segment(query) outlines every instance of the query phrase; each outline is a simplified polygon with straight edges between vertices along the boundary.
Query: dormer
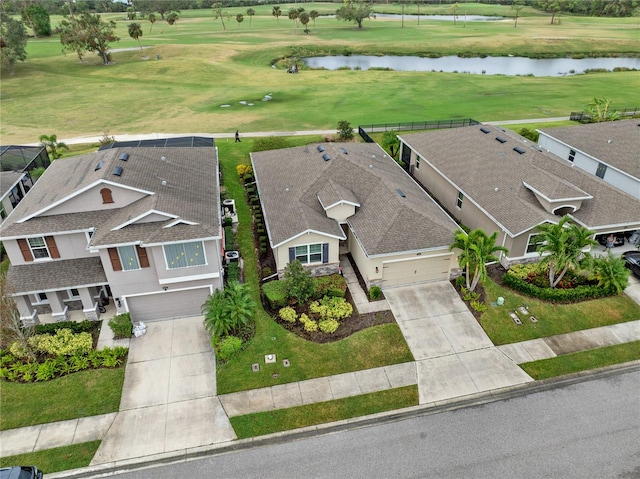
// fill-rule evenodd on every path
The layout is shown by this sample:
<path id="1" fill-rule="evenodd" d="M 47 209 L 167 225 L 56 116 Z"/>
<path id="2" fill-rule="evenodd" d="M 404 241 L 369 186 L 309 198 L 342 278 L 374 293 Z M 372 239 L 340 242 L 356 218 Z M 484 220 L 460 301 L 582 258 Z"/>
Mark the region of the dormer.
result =
<path id="1" fill-rule="evenodd" d="M 341 223 L 347 221 L 345 220 L 355 214 L 356 210 L 360 205 L 352 191 L 335 182 L 331 179 L 317 192 L 317 197 L 325 212 L 328 218 L 334 219 Z"/>
<path id="2" fill-rule="evenodd" d="M 593 196 L 572 184 L 559 178 L 544 174 L 537 177 L 529 178 L 522 184 L 533 193 L 540 204 L 547 212 L 558 216 L 562 216 L 573 213 L 580 209 L 584 200 L 588 200 L 593 198 Z"/>

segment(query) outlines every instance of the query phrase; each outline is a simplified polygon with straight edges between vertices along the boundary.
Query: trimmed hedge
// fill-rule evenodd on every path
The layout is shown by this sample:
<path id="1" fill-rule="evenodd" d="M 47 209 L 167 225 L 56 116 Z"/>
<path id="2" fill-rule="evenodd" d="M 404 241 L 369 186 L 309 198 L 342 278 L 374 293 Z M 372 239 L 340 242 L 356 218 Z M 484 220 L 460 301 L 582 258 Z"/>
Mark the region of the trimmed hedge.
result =
<path id="1" fill-rule="evenodd" d="M 279 280 L 266 283 L 263 286 L 263 291 L 268 302 L 272 309 L 279 309 L 287 305 L 288 295 L 288 288 L 285 280 Z"/>
<path id="2" fill-rule="evenodd" d="M 100 321 L 92 321 L 86 320 L 81 322 L 67 321 L 54 323 L 40 324 L 35 327 L 35 334 L 47 334 L 54 335 L 60 329 L 70 329 L 74 334 L 85 332 L 93 333 L 99 331 L 101 323 Z"/>
<path id="3" fill-rule="evenodd" d="M 225 250 L 227 251 L 234 250 L 234 239 L 233 230 L 231 226 L 226 226 L 224 227 L 225 237 Z"/>
<path id="4" fill-rule="evenodd" d="M 235 262 L 233 262 L 228 265 L 227 272 L 227 282 L 234 281 L 238 281 L 239 277 L 239 263 Z"/>
<path id="5" fill-rule="evenodd" d="M 313 299 L 319 299 L 325 296 L 336 297 L 340 297 L 344 298 L 346 293 L 347 285 L 345 278 L 337 273 L 333 275 L 314 277 L 315 291 L 313 295 Z"/>
<path id="6" fill-rule="evenodd" d="M 526 295 L 549 302 L 575 302 L 616 295 L 615 289 L 608 289 L 593 285 L 583 285 L 568 289 L 548 288 L 541 288 L 527 282 L 508 273 L 503 274 L 503 284 Z"/>

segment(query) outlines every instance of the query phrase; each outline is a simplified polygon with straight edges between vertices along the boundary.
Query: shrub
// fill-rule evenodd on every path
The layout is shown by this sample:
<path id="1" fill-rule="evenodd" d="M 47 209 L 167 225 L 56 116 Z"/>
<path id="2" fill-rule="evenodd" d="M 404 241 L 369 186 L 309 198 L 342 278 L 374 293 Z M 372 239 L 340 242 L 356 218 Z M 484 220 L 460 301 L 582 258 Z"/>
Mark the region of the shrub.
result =
<path id="1" fill-rule="evenodd" d="M 76 354 L 81 354 L 86 353 L 92 349 L 93 341 L 91 334 L 85 332 L 74 334 L 71 330 L 62 328 L 58 330 L 55 335 L 36 335 L 28 339 L 28 344 L 37 351 L 54 357 L 59 356 L 72 356 Z"/>
<path id="2" fill-rule="evenodd" d="M 223 221 L 223 226 L 226 227 L 231 227 L 233 223 L 233 221 L 231 217 L 225 217 Z"/>
<path id="3" fill-rule="evenodd" d="M 40 324 L 35 327 L 35 334 L 55 334 L 60 329 L 68 329 L 75 333 L 88 332 L 92 333 L 99 328 L 100 322 L 98 321 L 93 321 L 85 320 L 81 322 L 67 321 L 54 323 Z"/>
<path id="4" fill-rule="evenodd" d="M 294 260 L 288 264 L 285 268 L 284 276 L 287 281 L 288 297 L 296 300 L 300 303 L 306 303 L 313 295 L 315 288 L 315 282 L 308 270 L 303 267 L 299 260 Z"/>
<path id="5" fill-rule="evenodd" d="M 318 315 L 321 321 L 328 320 L 335 320 L 337 321 L 349 317 L 353 311 L 352 305 L 343 298 L 329 297 L 325 297 L 319 301 L 315 301 L 310 304 L 310 311 Z"/>
<path id="6" fill-rule="evenodd" d="M 479 293 L 471 291 L 470 291 L 464 287 L 461 288 L 461 289 L 463 300 L 471 302 L 474 301 L 478 301 L 480 297 Z"/>
<path id="7" fill-rule="evenodd" d="M 381 288 L 376 285 L 371 286 L 371 287 L 369 291 L 369 295 L 370 299 L 375 301 L 376 300 L 380 299 L 380 298 L 382 294 Z"/>
<path id="8" fill-rule="evenodd" d="M 338 329 L 339 325 L 338 321 L 333 319 L 325 319 L 327 320 L 323 320 L 318 323 L 319 329 L 324 333 L 330 334 L 333 333 Z"/>
<path id="9" fill-rule="evenodd" d="M 233 336 L 225 336 L 218 341 L 215 348 L 216 356 L 221 360 L 226 361 L 242 349 L 242 341 L 240 338 Z"/>
<path id="10" fill-rule="evenodd" d="M 262 277 L 268 277 L 274 274 L 272 269 L 269 267 L 267 266 L 262 269 Z"/>
<path id="11" fill-rule="evenodd" d="M 253 146 L 252 151 L 256 152 L 263 151 L 286 148 L 290 145 L 286 138 L 282 137 L 274 136 L 266 137 L 259 138 L 255 140 Z"/>
<path id="12" fill-rule="evenodd" d="M 458 288 L 464 287 L 466 283 L 466 279 L 464 275 L 460 275 L 462 276 L 458 276 L 455 280 L 455 283 Z"/>
<path id="13" fill-rule="evenodd" d="M 488 308 L 486 304 L 480 301 L 474 299 L 470 301 L 470 305 L 472 309 L 480 313 L 486 312 Z"/>
<path id="14" fill-rule="evenodd" d="M 125 338 L 129 338 L 132 336 L 132 332 L 133 328 L 130 315 L 129 313 L 125 313 L 117 315 L 108 321 L 108 325 L 112 330 L 114 334 L 115 339 Z"/>
<path id="15" fill-rule="evenodd" d="M 250 175 L 254 172 L 251 165 L 240 164 L 236 166 L 236 170 L 239 177 L 242 178 L 246 176 L 244 175 Z"/>
<path id="16" fill-rule="evenodd" d="M 344 120 L 338 121 L 338 135 L 339 139 L 344 141 L 353 139 L 354 135 L 353 134 L 353 129 L 349 122 Z"/>
<path id="17" fill-rule="evenodd" d="M 12 356 L 16 358 L 26 358 L 29 354 L 27 350 L 24 345 L 19 342 L 16 341 L 11 344 L 9 348 L 9 351 Z"/>
<path id="18" fill-rule="evenodd" d="M 46 381 L 52 379 L 56 376 L 56 362 L 52 359 L 48 359 L 43 363 L 39 364 L 38 369 L 36 375 L 36 381 Z"/>
<path id="19" fill-rule="evenodd" d="M 287 305 L 288 295 L 288 286 L 286 280 L 270 281 L 263 285 L 263 291 L 268 302 L 272 309 L 279 309 Z"/>
<path id="20" fill-rule="evenodd" d="M 226 278 L 228 282 L 231 281 L 238 281 L 239 277 L 239 263 L 235 262 L 231 262 L 227 267 L 227 276 Z"/>
<path id="21" fill-rule="evenodd" d="M 603 288 L 596 285 L 585 285 L 579 286 L 569 289 L 547 288 L 543 288 L 527 282 L 508 273 L 503 275 L 503 283 L 507 286 L 526 295 L 546 301 L 553 302 L 574 302 L 614 295 L 616 290 Z"/>
<path id="22" fill-rule="evenodd" d="M 226 226 L 225 228 L 224 226 L 225 242 L 225 250 L 229 251 L 230 250 L 234 250 L 234 239 L 233 230 L 231 226 Z"/>
<path id="23" fill-rule="evenodd" d="M 295 322 L 297 318 L 297 314 L 295 310 L 291 307 L 287 306 L 288 307 L 281 308 L 278 313 L 280 318 L 285 321 L 290 323 L 294 323 Z"/>
<path id="24" fill-rule="evenodd" d="M 318 322 L 315 321 L 310 319 L 307 315 L 303 313 L 300 318 L 300 321 L 304 324 L 304 328 L 306 332 L 317 332 L 319 327 Z"/>
<path id="25" fill-rule="evenodd" d="M 344 297 L 346 293 L 347 285 L 345 278 L 337 273 L 333 275 L 314 277 L 315 288 L 313 296 L 314 299 L 319 299 L 325 296 L 340 297 Z"/>

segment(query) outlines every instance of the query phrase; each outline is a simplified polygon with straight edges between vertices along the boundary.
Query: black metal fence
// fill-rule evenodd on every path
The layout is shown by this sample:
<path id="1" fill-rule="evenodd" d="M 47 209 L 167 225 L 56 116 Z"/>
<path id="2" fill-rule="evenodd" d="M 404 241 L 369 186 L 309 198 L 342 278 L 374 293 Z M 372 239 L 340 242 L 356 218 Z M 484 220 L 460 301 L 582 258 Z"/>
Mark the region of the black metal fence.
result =
<path id="1" fill-rule="evenodd" d="M 396 123 L 392 123 L 365 125 L 359 125 L 358 132 L 365 142 L 374 143 L 368 133 L 392 131 L 399 131 L 428 130 L 454 128 L 477 125 L 481 123 L 473 119 L 467 118 L 463 119 L 455 119 Z"/>
<path id="2" fill-rule="evenodd" d="M 588 113 L 583 111 L 581 112 L 570 112 L 570 120 L 575 121 L 582 123 L 591 123 L 594 121 L 592 116 Z M 634 108 L 627 108 L 619 110 L 617 109 L 611 111 L 619 114 L 620 118 L 631 117 L 635 117 L 640 116 L 640 107 L 636 107 Z"/>

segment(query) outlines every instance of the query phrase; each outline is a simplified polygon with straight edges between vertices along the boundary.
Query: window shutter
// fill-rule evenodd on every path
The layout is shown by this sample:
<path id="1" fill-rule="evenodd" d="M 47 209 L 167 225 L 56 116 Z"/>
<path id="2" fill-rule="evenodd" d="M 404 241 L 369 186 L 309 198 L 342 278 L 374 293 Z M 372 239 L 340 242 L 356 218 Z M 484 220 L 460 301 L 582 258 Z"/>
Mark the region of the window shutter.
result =
<path id="1" fill-rule="evenodd" d="M 56 259 L 60 258 L 60 256 L 55 240 L 53 236 L 47 236 L 44 238 L 51 258 Z"/>
<path id="2" fill-rule="evenodd" d="M 295 249 L 294 247 L 290 247 L 289 250 L 289 261 L 290 263 L 294 261 L 295 259 Z"/>
<path id="3" fill-rule="evenodd" d="M 28 262 L 33 261 L 33 256 L 30 249 L 28 242 L 26 239 L 18 239 L 17 241 L 20 249 L 23 256 L 23 259 Z"/>
<path id="4" fill-rule="evenodd" d="M 122 267 L 117 249 L 118 248 L 108 248 L 108 252 L 111 262 L 112 267 L 114 271 L 121 271 Z"/>
<path id="5" fill-rule="evenodd" d="M 324 263 L 325 264 L 329 262 L 329 253 L 328 255 L 329 248 L 329 244 L 327 243 L 323 243 L 322 246 L 322 263 Z"/>
<path id="6" fill-rule="evenodd" d="M 139 263 L 141 268 L 145 268 L 150 266 L 149 263 L 148 254 L 147 256 L 146 248 L 141 247 L 138 245 L 136 245 L 136 250 L 138 255 Z"/>

